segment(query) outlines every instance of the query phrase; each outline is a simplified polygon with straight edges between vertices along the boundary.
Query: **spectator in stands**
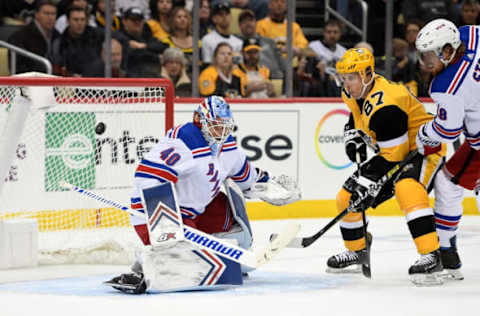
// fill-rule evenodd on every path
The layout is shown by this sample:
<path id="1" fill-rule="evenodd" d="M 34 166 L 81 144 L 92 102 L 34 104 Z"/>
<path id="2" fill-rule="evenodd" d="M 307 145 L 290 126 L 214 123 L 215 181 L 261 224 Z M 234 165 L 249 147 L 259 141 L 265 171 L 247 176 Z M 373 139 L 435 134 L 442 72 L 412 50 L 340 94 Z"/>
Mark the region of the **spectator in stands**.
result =
<path id="1" fill-rule="evenodd" d="M 116 0 L 115 4 L 116 12 L 122 16 L 129 8 L 136 7 L 140 9 L 143 13 L 144 17 L 146 20 L 150 18 L 151 14 L 149 4 L 149 0 Z"/>
<path id="2" fill-rule="evenodd" d="M 208 0 L 202 0 L 200 3 L 199 13 L 200 27 L 200 38 L 202 38 L 207 34 L 214 30 L 214 26 L 211 20 L 211 10 L 210 1 Z"/>
<path id="3" fill-rule="evenodd" d="M 201 39 L 202 43 L 202 60 L 205 65 L 212 63 L 214 52 L 219 43 L 224 42 L 229 43 L 232 48 L 235 55 L 239 56 L 242 48 L 242 41 L 238 37 L 231 35 L 229 30 L 231 22 L 230 7 L 227 2 L 222 2 L 212 6 L 212 20 L 216 29 L 206 35 Z"/>
<path id="4" fill-rule="evenodd" d="M 95 17 L 92 15 L 90 15 L 90 11 L 89 6 L 87 0 L 70 0 L 70 1 L 67 7 L 67 11 L 68 13 L 68 8 L 75 6 L 75 7 L 79 7 L 85 9 L 87 13 L 88 25 L 93 26 L 91 27 L 96 27 Z M 58 17 L 57 22 L 56 20 L 55 26 L 56 30 L 61 34 L 63 33 L 68 26 L 68 19 L 65 13 Z"/>
<path id="5" fill-rule="evenodd" d="M 124 56 L 124 69 L 126 69 L 127 77 L 158 77 L 160 74 L 160 61 L 159 57 L 168 46 L 157 39 L 153 36 L 151 30 L 145 22 L 143 13 L 139 7 L 131 7 L 125 11 L 122 20 L 122 27 L 119 32 L 115 32 L 113 36 L 117 38 L 122 44 Z"/>
<path id="6" fill-rule="evenodd" d="M 270 75 L 272 79 L 283 79 L 285 70 L 285 62 L 279 49 L 271 38 L 263 37 L 256 33 L 256 17 L 252 10 L 245 9 L 239 16 L 239 24 L 242 40 L 254 38 L 259 42 L 259 46 L 262 48 L 260 52 L 260 65 L 263 65 L 270 69 Z"/>
<path id="7" fill-rule="evenodd" d="M 412 61 L 415 65 L 417 62 L 418 58 L 415 43 L 418 33 L 423 26 L 423 22 L 421 20 L 413 19 L 415 20 L 407 21 L 405 24 L 405 40 L 407 41 L 408 45 L 408 59 Z"/>
<path id="8" fill-rule="evenodd" d="M 455 7 L 451 0 L 403 0 L 401 10 L 403 17 L 404 21 L 409 21 L 413 19 L 420 19 L 426 23 L 434 19 L 440 18 L 444 18 L 452 20 L 455 20 L 456 16 Z"/>
<path id="9" fill-rule="evenodd" d="M 286 0 L 270 0 L 269 7 L 269 16 L 257 22 L 256 29 L 257 33 L 262 36 L 274 39 L 277 45 L 281 50 L 285 59 L 286 55 L 286 50 L 287 28 L 286 18 L 287 2 Z M 293 51 L 294 55 L 299 55 L 302 49 L 307 48 L 308 42 L 303 33 L 303 32 L 298 23 L 294 22 L 292 23 Z"/>
<path id="10" fill-rule="evenodd" d="M 411 81 L 413 81 L 415 77 L 416 68 L 416 64 L 408 58 L 408 42 L 400 38 L 394 38 L 392 41 L 392 81 L 408 85 L 415 84 Z M 375 72 L 384 76 L 385 72 L 385 66 L 386 56 L 381 57 L 376 59 L 375 64 L 376 68 Z"/>
<path id="11" fill-rule="evenodd" d="M 374 50 L 373 46 L 370 43 L 362 41 L 354 45 L 354 48 L 363 48 L 369 50 L 374 56 Z"/>
<path id="12" fill-rule="evenodd" d="M 111 76 L 115 78 L 116 77 L 125 77 L 125 71 L 121 68 L 122 62 L 122 46 L 120 42 L 113 37 L 111 40 Z M 102 45 L 101 59 L 97 59 L 93 61 L 85 67 L 82 77 L 105 77 L 105 41 Z"/>
<path id="13" fill-rule="evenodd" d="M 183 7 L 175 7 L 170 15 L 169 22 L 169 27 L 171 35 L 163 39 L 163 42 L 170 47 L 175 47 L 181 49 L 186 59 L 186 64 L 187 72 L 190 76 L 192 72 L 193 44 L 192 29 L 192 18 L 189 11 Z M 201 47 L 201 41 L 199 40 L 197 44 L 200 49 Z"/>
<path id="14" fill-rule="evenodd" d="M 31 14 L 35 8 L 35 2 L 30 0 L 17 0 L 13 1 L 9 0 L 0 1 L 0 25 L 24 25 L 27 18 L 30 18 Z"/>
<path id="15" fill-rule="evenodd" d="M 171 80 L 175 87 L 175 95 L 178 97 L 192 97 L 192 83 L 186 72 L 186 67 L 185 69 L 186 61 L 183 52 L 179 48 L 171 47 L 165 50 L 163 54 L 163 66 L 161 72 L 161 77 Z"/>
<path id="16" fill-rule="evenodd" d="M 458 27 L 465 25 L 479 25 L 480 23 L 479 10 L 480 10 L 478 1 L 476 0 L 463 0 L 461 4 L 461 8 L 459 20 L 457 24 Z"/>
<path id="17" fill-rule="evenodd" d="M 319 61 L 325 64 L 325 66 L 330 68 L 335 69 L 336 62 L 345 54 L 346 50 L 343 46 L 338 43 L 341 37 L 341 25 L 338 20 L 330 19 L 325 25 L 323 31 L 323 39 L 310 42 L 308 46 L 316 53 L 316 56 Z"/>
<path id="18" fill-rule="evenodd" d="M 30 23 L 11 35 L 8 41 L 12 44 L 20 47 L 40 56 L 47 57 L 51 55 L 51 48 L 54 39 L 59 36 L 58 32 L 55 29 L 56 8 L 55 3 L 51 0 L 39 0 L 35 9 L 35 13 L 34 20 Z M 46 71 L 45 66 L 41 63 L 17 54 L 16 65 L 16 72 L 19 73 L 31 71 L 37 71 L 42 72 Z"/>
<path id="19" fill-rule="evenodd" d="M 147 23 L 152 31 L 154 37 L 161 40 L 169 36 L 170 32 L 169 21 L 169 17 L 172 11 L 173 5 L 172 0 L 150 0 L 149 6 L 151 13 L 151 19 L 148 20 Z"/>
<path id="20" fill-rule="evenodd" d="M 254 12 L 257 19 L 262 19 L 267 16 L 268 12 L 268 6 L 269 0 L 231 0 L 229 1 L 232 7 L 234 7 L 244 9 L 248 9 Z M 220 2 L 226 0 L 213 0 L 211 5 L 214 5 Z"/>
<path id="21" fill-rule="evenodd" d="M 104 37 L 103 32 L 96 28 L 87 25 L 87 13 L 85 8 L 72 6 L 68 9 L 66 14 L 68 23 L 68 27 L 59 38 L 55 39 L 53 43 L 52 54 L 51 58 L 54 68 L 54 74 L 65 76 L 80 76 L 88 64 L 97 59 L 100 59 L 102 44 Z"/>
<path id="22" fill-rule="evenodd" d="M 236 98 L 241 96 L 241 80 L 239 77 L 232 73 L 234 67 L 233 60 L 233 50 L 230 44 L 226 42 L 222 42 L 217 45 L 214 51 L 213 64 L 202 71 L 199 77 L 199 86 L 200 94 L 203 96 L 217 95 L 230 98 Z"/>
<path id="23" fill-rule="evenodd" d="M 421 64 L 419 62 L 419 66 L 417 71 L 415 74 L 415 83 L 414 85 L 410 85 L 409 87 L 413 94 L 418 97 L 430 97 L 430 85 L 433 78 L 432 72 L 425 66 L 427 65 Z"/>
<path id="24" fill-rule="evenodd" d="M 104 28 L 105 26 L 105 0 L 98 0 L 95 5 L 92 11 L 94 16 L 96 26 L 99 28 Z M 121 22 L 120 18 L 116 15 L 115 6 L 115 0 L 110 0 L 110 5 L 112 17 L 112 21 L 111 30 L 113 31 L 117 31 L 119 30 L 121 26 Z"/>
<path id="25" fill-rule="evenodd" d="M 339 97 L 341 93 L 340 87 L 335 80 L 335 73 L 327 73 L 326 64 L 319 61 L 314 50 L 307 48 L 300 53 L 298 64 L 294 71 L 294 78 L 293 83 L 294 87 L 294 95 L 301 97 Z"/>
<path id="26" fill-rule="evenodd" d="M 265 66 L 259 64 L 259 60 L 261 48 L 260 43 L 255 37 L 244 39 L 242 52 L 243 58 L 243 63 L 234 68 L 233 73 L 241 78 L 241 89 L 243 97 L 252 98 L 266 98 L 275 96 L 274 86 L 270 80 L 270 70 Z"/>

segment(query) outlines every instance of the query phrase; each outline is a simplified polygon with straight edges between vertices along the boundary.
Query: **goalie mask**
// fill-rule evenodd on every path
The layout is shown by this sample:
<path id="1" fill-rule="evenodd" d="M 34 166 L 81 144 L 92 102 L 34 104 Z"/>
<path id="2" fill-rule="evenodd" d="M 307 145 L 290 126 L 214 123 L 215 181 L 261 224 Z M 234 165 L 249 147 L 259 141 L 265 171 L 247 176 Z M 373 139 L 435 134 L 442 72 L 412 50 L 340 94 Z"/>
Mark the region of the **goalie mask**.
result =
<path id="1" fill-rule="evenodd" d="M 201 129 L 202 133 L 209 145 L 214 155 L 218 155 L 221 149 L 223 144 L 233 131 L 234 123 L 229 104 L 221 97 L 217 96 L 210 96 L 202 101 L 202 102 L 198 107 L 196 111 L 200 116 Z"/>
<path id="2" fill-rule="evenodd" d="M 347 50 L 340 60 L 336 64 L 336 69 L 342 81 L 351 80 L 353 75 L 354 77 L 356 72 L 360 75 L 361 81 L 363 86 L 361 94 L 361 98 L 364 95 L 368 85 L 372 83 L 374 79 L 374 58 L 372 54 L 368 49 L 362 48 L 353 48 Z M 371 79 L 367 82 L 367 75 L 371 75 Z"/>
<path id="3" fill-rule="evenodd" d="M 421 29 L 416 38 L 416 46 L 419 56 L 419 61 L 429 69 L 433 68 L 436 61 L 438 60 L 446 67 L 453 59 L 456 51 L 461 44 L 460 34 L 455 24 L 445 19 L 437 19 L 430 22 Z M 443 50 L 447 44 L 452 45 L 453 52 L 448 59 L 444 59 L 443 54 Z"/>

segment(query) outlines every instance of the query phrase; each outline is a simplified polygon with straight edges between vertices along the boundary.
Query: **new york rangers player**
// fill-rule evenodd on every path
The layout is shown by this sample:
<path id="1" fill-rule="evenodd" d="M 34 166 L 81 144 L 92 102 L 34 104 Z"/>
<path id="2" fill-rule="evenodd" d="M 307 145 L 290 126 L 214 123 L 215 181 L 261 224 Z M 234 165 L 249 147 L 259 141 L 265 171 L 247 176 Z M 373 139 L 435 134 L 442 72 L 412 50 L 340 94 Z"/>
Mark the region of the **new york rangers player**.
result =
<path id="1" fill-rule="evenodd" d="M 141 213 L 148 213 L 149 196 L 146 189 L 169 182 L 173 184 L 175 193 L 170 197 L 175 199 L 181 214 L 183 224 L 212 235 L 237 241 L 240 248 L 249 249 L 252 243 L 252 236 L 248 219 L 242 199 L 232 198 L 221 191 L 222 185 L 233 181 L 239 192 L 247 197 L 256 197 L 275 205 L 283 205 L 300 199 L 300 192 L 294 180 L 286 176 L 271 179 L 268 173 L 253 167 L 242 150 L 237 145 L 232 135 L 234 123 L 229 104 L 221 97 L 212 96 L 203 100 L 194 113 L 192 122 L 176 126 L 145 155 L 135 172 L 134 189 L 131 199 L 131 208 Z M 141 293 L 148 289 L 159 290 L 199 288 L 217 283 L 236 284 L 234 280 L 241 275 L 239 267 L 221 258 L 214 258 L 214 254 L 200 251 L 190 244 L 178 242 L 168 247 L 161 247 L 162 243 L 152 237 L 152 223 L 148 218 L 132 217 L 131 222 L 144 245 L 153 245 L 152 251 L 161 252 L 155 259 L 162 266 L 155 272 L 157 280 L 150 281 L 157 287 L 145 282 L 144 265 L 139 259 L 132 268 L 133 273 L 124 274 L 111 280 L 107 284 L 127 293 Z M 272 194 L 271 186 L 279 187 L 285 194 Z M 213 277 L 211 271 L 217 264 L 222 267 Z M 227 184 L 227 193 L 232 192 Z"/>
<path id="2" fill-rule="evenodd" d="M 449 160 L 436 178 L 435 185 L 435 216 L 437 231 L 440 241 L 442 262 L 449 275 L 456 279 L 464 279 L 460 272 L 461 263 L 456 246 L 456 232 L 462 213 L 463 188 L 477 191 L 477 204 L 480 208 L 478 193 L 480 186 L 480 53 L 479 44 L 480 26 L 464 26 L 459 29 L 450 21 L 443 19 L 438 19 L 430 22 L 421 29 L 416 40 L 416 47 L 420 54 L 420 61 L 428 67 L 434 75 L 430 90 L 430 94 L 438 108 L 434 120 L 424 124 L 419 130 L 417 136 L 417 144 L 419 151 L 426 155 L 433 153 L 440 149 L 440 142 L 453 142 L 463 133 L 465 137 L 465 141 Z"/>

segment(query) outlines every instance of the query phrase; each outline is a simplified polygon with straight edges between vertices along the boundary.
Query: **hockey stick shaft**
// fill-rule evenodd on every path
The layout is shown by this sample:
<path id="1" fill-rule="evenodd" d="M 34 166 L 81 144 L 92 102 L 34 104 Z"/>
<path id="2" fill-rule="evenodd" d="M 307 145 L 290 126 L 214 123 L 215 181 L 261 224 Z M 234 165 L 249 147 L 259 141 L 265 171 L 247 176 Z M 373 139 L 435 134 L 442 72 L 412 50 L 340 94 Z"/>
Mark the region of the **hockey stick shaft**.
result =
<path id="1" fill-rule="evenodd" d="M 223 257 L 249 267 L 256 268 L 266 263 L 292 240 L 300 228 L 298 224 L 291 223 L 285 228 L 276 240 L 271 241 L 267 246 L 264 251 L 259 254 L 253 252 L 242 248 L 191 227 L 185 225 L 183 233 L 186 241 L 201 248 L 209 250 Z M 119 203 L 103 197 L 95 193 L 63 181 L 59 184 L 63 187 L 71 190 L 85 196 L 134 215 L 144 218 L 145 215 Z"/>
<path id="2" fill-rule="evenodd" d="M 371 278 L 370 254 L 370 247 L 368 243 L 367 236 L 367 228 L 366 213 L 366 209 L 362 209 L 362 231 L 364 236 L 365 242 L 365 250 L 366 254 L 365 255 L 364 262 L 362 262 L 362 272 L 365 277 L 370 278 Z M 361 171 L 361 158 L 359 153 L 357 151 L 356 159 L 358 172 L 358 173 L 360 177 Z"/>
<path id="3" fill-rule="evenodd" d="M 356 201 L 351 204 L 328 223 L 319 231 L 313 235 L 308 237 L 298 238 L 294 238 L 287 247 L 300 248 L 304 248 L 309 246 L 313 243 L 319 238 L 327 231 L 345 216 L 352 211 L 359 205 L 361 201 Z M 380 188 L 388 181 L 391 179 L 400 171 L 417 155 L 418 151 L 414 150 L 407 155 L 405 159 L 397 164 L 393 167 L 381 178 L 377 181 L 376 186 Z"/>

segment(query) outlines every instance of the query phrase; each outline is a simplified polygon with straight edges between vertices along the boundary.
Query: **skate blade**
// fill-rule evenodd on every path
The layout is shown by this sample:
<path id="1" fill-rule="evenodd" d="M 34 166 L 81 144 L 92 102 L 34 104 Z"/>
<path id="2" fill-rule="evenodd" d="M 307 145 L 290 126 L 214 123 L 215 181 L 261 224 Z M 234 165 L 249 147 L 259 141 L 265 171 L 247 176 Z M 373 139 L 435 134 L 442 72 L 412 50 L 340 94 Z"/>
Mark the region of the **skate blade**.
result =
<path id="1" fill-rule="evenodd" d="M 352 266 L 344 268 L 337 268 L 327 267 L 326 271 L 327 273 L 338 274 L 358 274 L 362 273 L 362 269 L 361 265 L 354 265 L 356 266 Z"/>
<path id="2" fill-rule="evenodd" d="M 459 281 L 464 279 L 464 277 L 460 270 L 458 269 L 444 269 L 440 274 L 441 278 L 446 281 L 452 280 L 455 281 Z"/>
<path id="3" fill-rule="evenodd" d="M 119 289 L 131 290 L 135 290 L 137 287 L 138 286 L 127 284 L 121 284 L 114 282 L 110 281 L 106 281 L 102 284 L 109 286 Z"/>
<path id="4" fill-rule="evenodd" d="M 443 283 L 443 281 L 441 277 L 439 272 L 433 272 L 435 273 L 427 274 L 414 274 L 410 275 L 410 279 L 413 284 L 420 287 L 436 286 L 444 284 Z"/>

